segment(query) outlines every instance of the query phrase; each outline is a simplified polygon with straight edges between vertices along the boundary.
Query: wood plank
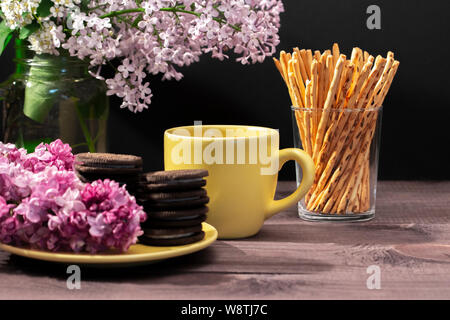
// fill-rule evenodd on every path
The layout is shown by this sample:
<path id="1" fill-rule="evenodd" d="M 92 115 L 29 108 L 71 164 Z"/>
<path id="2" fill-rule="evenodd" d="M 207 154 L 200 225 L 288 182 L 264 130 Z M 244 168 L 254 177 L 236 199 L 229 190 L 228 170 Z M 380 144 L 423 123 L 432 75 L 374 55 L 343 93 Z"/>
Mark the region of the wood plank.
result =
<path id="1" fill-rule="evenodd" d="M 372 246 L 335 246 L 323 244 L 314 244 L 304 245 L 300 253 L 296 244 L 287 244 L 278 256 L 269 261 L 264 258 L 267 250 L 256 250 L 253 245 L 241 246 L 242 253 L 240 260 L 260 258 L 261 264 L 270 263 L 271 273 L 265 273 L 265 268 L 261 267 L 260 273 L 249 272 L 244 262 L 239 266 L 235 266 L 234 261 L 227 261 L 227 254 L 213 261 L 215 268 L 211 268 L 211 264 L 198 262 L 193 256 L 173 260 L 178 267 L 167 263 L 145 267 L 126 269 L 90 270 L 82 269 L 82 290 L 68 290 L 65 286 L 65 273 L 62 267 L 40 268 L 36 265 L 25 267 L 16 264 L 2 280 L 2 288 L 0 298 L 44 298 L 69 299 L 73 298 L 136 299 L 231 299 L 322 299 L 341 298 L 345 299 L 380 298 L 387 299 L 446 298 L 450 296 L 450 264 L 413 257 L 405 256 L 388 247 Z M 375 264 L 381 267 L 381 290 L 368 290 L 366 284 L 368 275 L 366 271 L 367 267 Z M 195 255 L 211 255 L 211 251 Z"/>

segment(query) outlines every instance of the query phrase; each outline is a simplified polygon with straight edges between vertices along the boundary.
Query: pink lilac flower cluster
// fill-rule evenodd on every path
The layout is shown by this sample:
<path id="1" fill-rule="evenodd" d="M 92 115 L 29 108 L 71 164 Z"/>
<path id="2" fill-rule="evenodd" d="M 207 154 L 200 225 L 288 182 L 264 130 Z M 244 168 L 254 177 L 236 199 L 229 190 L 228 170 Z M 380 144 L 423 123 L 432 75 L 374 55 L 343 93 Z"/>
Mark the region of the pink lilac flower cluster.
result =
<path id="1" fill-rule="evenodd" d="M 53 251 L 85 251 L 93 253 L 116 247 L 124 252 L 143 234 L 139 224 L 147 218 L 141 206 L 137 205 L 134 197 L 129 195 L 124 187 L 113 181 L 96 181 L 90 184 L 83 184 L 78 178 L 73 170 L 74 158 L 69 145 L 57 140 L 51 143 L 39 145 L 34 152 L 29 154 L 23 149 L 17 149 L 14 145 L 0 143 L 0 241 L 9 244 Z"/>
<path id="2" fill-rule="evenodd" d="M 41 28 L 29 36 L 30 45 L 36 52 L 56 54 L 63 47 L 73 56 L 90 61 L 92 75 L 106 81 L 109 89 L 108 94 L 123 97 L 123 103 L 121 107 L 136 112 L 146 109 L 151 102 L 152 92 L 146 75 L 162 74 L 162 79 L 182 79 L 182 74 L 175 68 L 186 66 L 198 61 L 202 53 L 211 53 L 212 57 L 222 60 L 228 57 L 230 51 L 238 55 L 237 61 L 243 64 L 262 62 L 268 56 L 272 56 L 279 41 L 280 13 L 284 11 L 282 0 L 89 0 L 52 0 L 53 4 L 48 17 L 39 17 Z M 12 0 L 6 0 L 1 8 L 5 15 L 6 22 L 12 28 L 19 28 L 33 21 L 33 16 L 26 11 L 27 6 L 16 6 Z M 102 78 L 102 67 L 111 64 L 112 59 L 120 61 L 114 76 L 108 79 Z M 39 7 L 43 0 L 25 0 L 31 9 Z"/>

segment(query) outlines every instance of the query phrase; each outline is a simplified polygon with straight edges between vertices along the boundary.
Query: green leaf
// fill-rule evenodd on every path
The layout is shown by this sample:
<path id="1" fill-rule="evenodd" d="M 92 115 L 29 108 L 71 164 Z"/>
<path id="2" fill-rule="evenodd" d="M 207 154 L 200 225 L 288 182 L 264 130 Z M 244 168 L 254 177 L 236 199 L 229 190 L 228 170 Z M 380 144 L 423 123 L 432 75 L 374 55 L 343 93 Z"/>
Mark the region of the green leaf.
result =
<path id="1" fill-rule="evenodd" d="M 37 22 L 33 22 L 33 23 L 28 25 L 21 28 L 19 35 L 19 39 L 23 40 L 27 38 L 32 34 L 37 31 L 40 27 L 40 26 Z"/>
<path id="2" fill-rule="evenodd" d="M 50 0 L 42 0 L 36 12 L 39 17 L 46 17 L 50 15 L 50 8 L 55 4 Z"/>
<path id="3" fill-rule="evenodd" d="M 34 152 L 37 146 L 42 143 L 50 144 L 54 139 L 50 138 L 40 138 L 42 139 L 38 139 L 23 141 L 23 148 L 25 148 L 26 149 L 28 153 L 30 153 Z"/>
<path id="4" fill-rule="evenodd" d="M 48 55 L 36 55 L 33 59 L 29 72 L 27 83 L 25 90 L 24 114 L 31 119 L 40 123 L 43 123 L 46 119 L 50 110 L 51 110 L 60 94 L 60 92 L 54 84 L 60 79 L 60 73 L 58 68 L 59 59 L 52 56 Z M 46 64 L 44 68 L 39 65 Z"/>
<path id="5" fill-rule="evenodd" d="M 5 20 L 0 23 L 0 55 L 2 54 L 5 48 L 6 48 L 12 37 L 13 33 L 14 30 L 11 30 L 8 25 L 7 27 Z"/>

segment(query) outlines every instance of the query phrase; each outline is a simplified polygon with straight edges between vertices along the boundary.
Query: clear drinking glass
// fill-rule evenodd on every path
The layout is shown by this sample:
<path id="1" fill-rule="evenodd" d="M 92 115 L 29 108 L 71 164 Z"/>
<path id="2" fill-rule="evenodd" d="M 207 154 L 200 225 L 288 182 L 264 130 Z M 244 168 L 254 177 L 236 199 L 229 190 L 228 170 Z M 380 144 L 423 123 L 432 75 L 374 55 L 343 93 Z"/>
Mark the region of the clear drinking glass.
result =
<path id="1" fill-rule="evenodd" d="M 335 109 L 329 110 L 291 107 L 295 148 L 302 148 L 313 158 L 316 168 L 316 176 L 313 186 L 303 200 L 298 203 L 298 211 L 300 218 L 310 221 L 366 221 L 372 219 L 375 214 L 375 209 L 380 133 L 382 113 L 382 107 L 362 109 Z M 296 164 L 296 180 L 298 185 L 301 180 L 301 168 Z"/>

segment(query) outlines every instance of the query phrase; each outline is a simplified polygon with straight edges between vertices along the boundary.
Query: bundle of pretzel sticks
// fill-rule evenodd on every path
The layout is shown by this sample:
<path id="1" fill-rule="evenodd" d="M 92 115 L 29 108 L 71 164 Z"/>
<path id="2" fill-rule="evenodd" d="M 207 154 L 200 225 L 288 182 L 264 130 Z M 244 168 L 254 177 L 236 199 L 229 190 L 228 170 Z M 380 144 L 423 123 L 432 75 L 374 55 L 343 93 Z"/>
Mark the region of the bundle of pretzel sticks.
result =
<path id="1" fill-rule="evenodd" d="M 316 174 L 314 184 L 305 198 L 306 209 L 313 212 L 328 214 L 350 214 L 367 212 L 371 205 L 371 179 L 370 162 L 371 144 L 376 130 L 379 111 L 388 92 L 400 63 L 395 60 L 393 52 L 388 52 L 387 57 L 378 56 L 375 58 L 367 52 L 357 48 L 353 49 L 350 60 L 341 52 L 338 45 L 334 43 L 332 50 L 316 51 L 294 49 L 292 53 L 281 51 L 279 60 L 274 58 L 275 64 L 288 88 L 295 112 L 295 116 L 303 149 L 313 158 L 316 168 Z"/>

